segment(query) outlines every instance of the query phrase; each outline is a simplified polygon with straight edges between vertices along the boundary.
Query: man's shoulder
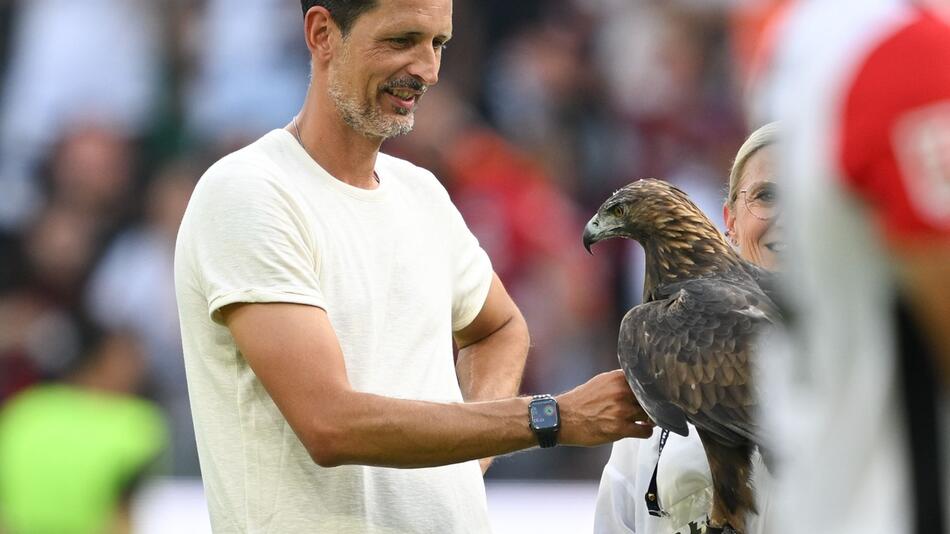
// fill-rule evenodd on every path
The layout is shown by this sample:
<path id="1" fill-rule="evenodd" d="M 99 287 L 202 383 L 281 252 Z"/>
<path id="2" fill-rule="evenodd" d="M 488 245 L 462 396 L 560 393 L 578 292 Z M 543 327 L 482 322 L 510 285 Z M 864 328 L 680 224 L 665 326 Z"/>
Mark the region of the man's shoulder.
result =
<path id="1" fill-rule="evenodd" d="M 270 175 L 278 172 L 278 166 L 274 154 L 280 144 L 279 131 L 275 129 L 249 144 L 225 155 L 212 164 L 202 177 L 202 181 L 209 177 L 217 177 L 222 174 L 234 174 L 237 170 L 242 174 Z"/>
<path id="2" fill-rule="evenodd" d="M 190 199 L 179 230 L 178 243 L 180 252 L 184 241 L 191 239 L 193 234 L 206 232 L 225 222 L 231 223 L 237 220 L 245 220 L 254 216 L 269 217 L 284 213 L 297 207 L 295 190 L 272 156 L 272 151 L 262 144 L 273 143 L 273 131 L 251 144 L 224 156 L 208 168 L 198 181 Z M 176 251 L 176 258 L 180 256 Z"/>
<path id="3" fill-rule="evenodd" d="M 267 195 L 282 189 L 281 182 L 288 173 L 282 172 L 277 152 L 280 148 L 279 130 L 274 130 L 248 145 L 223 156 L 208 168 L 199 180 L 194 195 L 198 196 L 226 194 L 230 196 L 237 195 L 250 195 L 252 199 L 257 195 Z"/>

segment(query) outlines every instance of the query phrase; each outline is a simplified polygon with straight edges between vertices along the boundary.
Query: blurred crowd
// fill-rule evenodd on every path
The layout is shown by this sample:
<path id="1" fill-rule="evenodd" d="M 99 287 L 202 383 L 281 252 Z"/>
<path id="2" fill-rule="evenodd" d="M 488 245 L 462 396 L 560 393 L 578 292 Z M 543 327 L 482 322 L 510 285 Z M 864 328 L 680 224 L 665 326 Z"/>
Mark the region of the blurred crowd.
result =
<path id="1" fill-rule="evenodd" d="M 148 433 L 161 443 L 157 471 L 178 477 L 199 475 L 184 375 L 172 276 L 176 230 L 195 182 L 214 159 L 290 122 L 306 91 L 309 56 L 303 41 L 300 3 L 294 0 L 15 0 L 0 3 L 0 407 L 7 407 L 32 390 L 53 383 L 76 388 L 101 387 L 82 378 L 106 351 L 118 364 L 109 368 L 119 382 L 111 391 L 144 399 L 160 410 L 168 432 Z M 389 141 L 383 150 L 431 169 L 443 181 L 527 319 L 533 340 L 523 392 L 560 392 L 617 365 L 614 351 L 620 316 L 641 297 L 639 248 L 607 242 L 589 256 L 580 243 L 584 223 L 611 192 L 636 178 L 657 176 L 682 186 L 719 225 L 729 163 L 747 131 L 740 103 L 744 82 L 755 68 L 755 47 L 768 12 L 779 2 L 758 2 L 737 11 L 728 0 L 455 0 L 455 36 L 445 54 L 440 84 L 421 101 L 414 133 Z M 597 478 L 608 451 L 564 449 L 500 459 L 488 476 Z M 0 417 L 0 432 L 15 432 L 17 421 Z"/>

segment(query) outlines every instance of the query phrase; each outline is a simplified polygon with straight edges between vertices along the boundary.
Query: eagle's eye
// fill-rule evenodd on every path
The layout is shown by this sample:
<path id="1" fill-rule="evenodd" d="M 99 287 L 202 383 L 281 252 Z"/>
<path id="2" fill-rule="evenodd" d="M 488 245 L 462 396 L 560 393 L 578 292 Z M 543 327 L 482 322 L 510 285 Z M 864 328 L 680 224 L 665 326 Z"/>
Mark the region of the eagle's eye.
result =
<path id="1" fill-rule="evenodd" d="M 625 205 L 621 204 L 616 204 L 611 210 L 612 215 L 618 218 L 624 217 L 626 213 L 626 209 Z"/>

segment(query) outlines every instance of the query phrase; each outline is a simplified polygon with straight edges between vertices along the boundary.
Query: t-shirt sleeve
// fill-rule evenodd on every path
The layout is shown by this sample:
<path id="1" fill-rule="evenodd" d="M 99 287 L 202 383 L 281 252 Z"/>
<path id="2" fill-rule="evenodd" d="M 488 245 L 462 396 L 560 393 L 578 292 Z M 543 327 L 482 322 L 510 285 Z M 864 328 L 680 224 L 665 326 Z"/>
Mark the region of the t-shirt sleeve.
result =
<path id="1" fill-rule="evenodd" d="M 452 261 L 454 268 L 452 304 L 452 329 L 457 332 L 469 325 L 481 310 L 487 298 L 493 277 L 493 269 L 488 256 L 468 227 L 458 209 L 452 204 L 450 208 L 450 241 L 454 250 Z"/>
<path id="2" fill-rule="evenodd" d="M 875 48 L 860 67 L 846 95 L 841 130 L 840 154 L 845 185 L 869 208 L 884 233 L 892 242 L 927 237 L 950 238 L 950 27 L 932 17 L 924 16 L 891 36 Z"/>
<path id="3" fill-rule="evenodd" d="M 219 165 L 211 169 L 202 179 L 192 198 L 183 228 L 189 241 L 193 265 L 207 301 L 209 314 L 214 321 L 221 323 L 220 309 L 228 304 L 278 302 L 303 304 L 326 308 L 325 299 L 319 287 L 317 250 L 312 234 L 292 192 L 285 188 L 266 171 L 250 165 Z"/>

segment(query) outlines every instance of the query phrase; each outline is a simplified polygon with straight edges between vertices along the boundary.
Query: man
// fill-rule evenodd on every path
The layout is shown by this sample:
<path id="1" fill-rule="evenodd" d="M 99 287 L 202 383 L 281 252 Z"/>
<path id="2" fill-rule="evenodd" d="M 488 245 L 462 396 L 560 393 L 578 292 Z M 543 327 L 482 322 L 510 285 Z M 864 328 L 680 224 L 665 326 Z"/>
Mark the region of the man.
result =
<path id="1" fill-rule="evenodd" d="M 306 40 L 312 56 L 312 81 L 301 112 L 288 126 L 219 161 L 200 180 L 183 221 L 176 250 L 176 283 L 190 393 L 202 470 L 213 526 L 218 532 L 452 533 L 489 531 L 479 459 L 553 442 L 557 410 L 552 401 L 515 398 L 529 342 L 525 322 L 491 269 L 490 263 L 436 179 L 425 170 L 378 152 L 383 139 L 410 131 L 416 103 L 437 80 L 442 51 L 452 32 L 452 0 L 303 0 Z M 620 372 L 613 371 L 558 397 L 560 424 L 556 436 L 561 444 L 592 445 L 651 432 Z M 529 427 L 529 404 L 536 410 L 537 436 Z M 452 337 L 460 348 L 457 365 L 453 366 Z"/>
<path id="2" fill-rule="evenodd" d="M 774 403 L 766 406 L 767 422 L 778 430 L 776 445 L 786 460 L 780 467 L 772 532 L 898 533 L 946 532 L 948 503 L 947 441 L 950 418 L 950 150 L 950 27 L 946 1 L 941 8 L 901 0 L 810 0 L 793 10 L 779 38 L 766 104 L 785 124 L 781 169 L 787 175 L 790 221 L 790 294 L 796 313 L 792 313 L 792 353 L 766 367 L 768 379 L 788 386 L 787 397 L 764 385 Z"/>

